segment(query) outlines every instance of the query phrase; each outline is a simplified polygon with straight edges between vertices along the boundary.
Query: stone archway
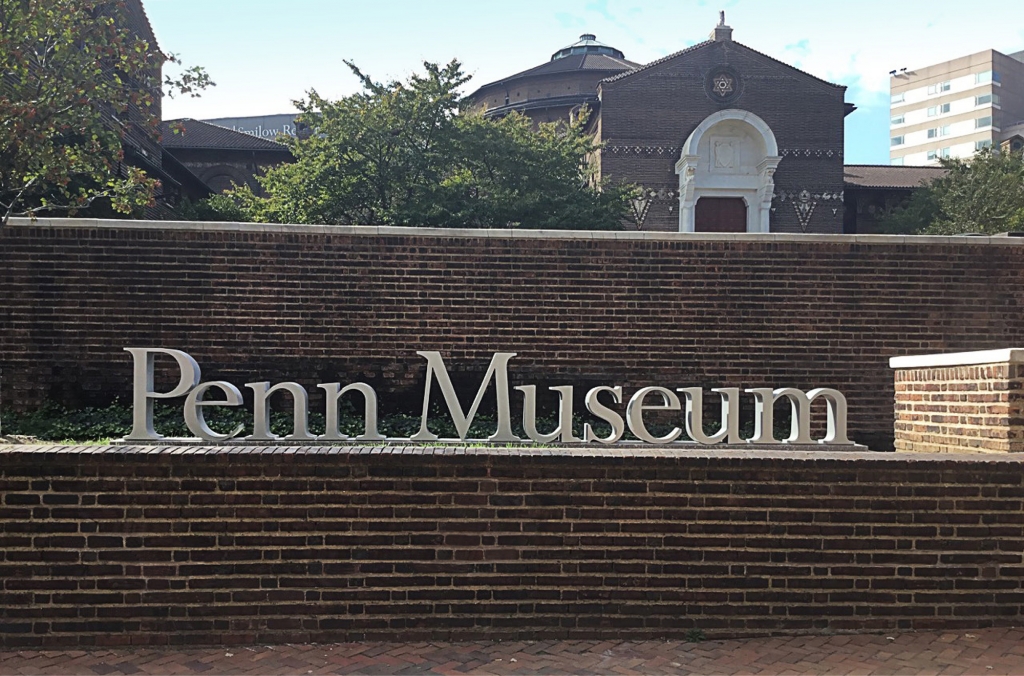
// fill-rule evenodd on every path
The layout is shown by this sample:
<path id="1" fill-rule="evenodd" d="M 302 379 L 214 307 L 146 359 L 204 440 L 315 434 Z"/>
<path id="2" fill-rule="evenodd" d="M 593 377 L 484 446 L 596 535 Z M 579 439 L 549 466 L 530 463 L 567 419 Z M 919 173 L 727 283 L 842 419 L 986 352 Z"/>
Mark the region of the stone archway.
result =
<path id="1" fill-rule="evenodd" d="M 756 115 L 747 111 L 728 109 L 709 115 L 687 138 L 675 168 L 679 178 L 680 208 L 679 232 L 694 232 L 696 228 L 696 203 L 702 197 L 741 198 L 747 204 L 746 232 L 768 232 L 771 203 L 774 191 L 774 173 L 781 159 L 774 134 L 766 123 Z"/>

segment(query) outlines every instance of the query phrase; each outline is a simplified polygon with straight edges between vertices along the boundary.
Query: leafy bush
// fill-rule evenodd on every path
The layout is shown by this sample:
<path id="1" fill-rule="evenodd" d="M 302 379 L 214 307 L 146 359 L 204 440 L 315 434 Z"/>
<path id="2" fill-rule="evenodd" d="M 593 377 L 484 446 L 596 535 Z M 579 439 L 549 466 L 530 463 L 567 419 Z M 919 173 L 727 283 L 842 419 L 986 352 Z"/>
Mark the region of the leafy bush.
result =
<path id="1" fill-rule="evenodd" d="M 116 401 L 107 407 L 89 407 L 73 410 L 51 403 L 35 411 L 24 413 L 5 412 L 2 417 L 4 433 L 30 436 L 47 441 L 71 441 L 82 442 L 121 438 L 130 432 L 132 425 L 131 406 Z M 204 410 L 205 419 L 211 428 L 218 433 L 228 433 L 241 424 L 243 431 L 239 436 L 252 434 L 252 412 L 243 407 L 211 407 Z M 184 423 L 179 405 L 155 403 L 154 408 L 154 429 L 166 437 L 186 438 L 193 436 Z M 420 416 L 407 414 L 388 414 L 381 417 L 378 425 L 380 433 L 389 438 L 409 438 L 420 430 Z M 362 409 L 345 401 L 339 411 L 339 427 L 342 433 L 353 437 L 363 433 Z M 450 415 L 436 407 L 429 415 L 429 429 L 443 439 L 457 438 L 457 432 Z M 493 414 L 477 414 L 469 428 L 468 439 L 485 439 L 494 433 L 498 422 Z M 271 431 L 281 436 L 292 433 L 291 407 L 271 412 Z M 573 432 L 575 437 L 583 439 L 585 422 L 590 422 L 596 434 L 603 437 L 610 433 L 610 425 L 602 421 L 589 420 L 578 414 L 573 417 Z M 789 433 L 789 416 L 787 407 L 776 411 L 774 437 L 784 439 Z M 324 415 L 318 412 L 310 412 L 308 420 L 311 434 L 323 434 L 325 427 Z M 647 422 L 648 430 L 655 436 L 664 436 L 679 422 Z M 539 416 L 536 428 L 542 433 L 553 431 L 559 422 L 552 416 Z M 523 440 L 528 438 L 517 415 L 513 420 L 512 431 Z M 718 432 L 719 421 L 704 419 L 705 434 Z M 753 421 L 747 420 L 741 429 L 741 436 L 748 439 L 753 433 Z M 637 440 L 627 429 L 624 440 Z"/>

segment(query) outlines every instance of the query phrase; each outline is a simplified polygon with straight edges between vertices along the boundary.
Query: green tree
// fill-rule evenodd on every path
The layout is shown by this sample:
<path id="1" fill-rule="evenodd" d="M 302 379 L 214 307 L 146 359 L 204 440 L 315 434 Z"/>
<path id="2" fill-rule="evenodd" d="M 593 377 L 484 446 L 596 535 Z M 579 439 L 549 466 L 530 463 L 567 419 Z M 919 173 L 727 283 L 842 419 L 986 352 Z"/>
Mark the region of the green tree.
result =
<path id="1" fill-rule="evenodd" d="M 629 186 L 595 185 L 585 159 L 597 149 L 582 118 L 567 125 L 542 125 L 536 132 L 527 118 L 514 114 L 500 120 L 488 120 L 478 113 L 461 112 L 460 87 L 469 80 L 456 60 L 444 66 L 426 63 L 424 73 L 414 75 L 406 82 L 377 83 L 348 63 L 363 85 L 362 92 L 331 102 L 314 92 L 297 104 L 311 132 L 308 138 L 289 140 L 296 162 L 271 169 L 260 180 L 267 197 L 258 197 L 243 186 L 233 194 L 252 220 L 322 224 L 383 224 L 449 227 L 615 228 L 628 210 Z"/>
<path id="2" fill-rule="evenodd" d="M 158 52 L 127 28 L 125 0 L 0 0 L 0 226 L 12 216 L 61 211 L 72 213 L 102 198 L 123 214 L 151 202 L 157 183 L 141 170 L 123 165 L 122 140 L 135 124 L 142 133 L 156 133 L 158 121 L 153 111 L 165 84 L 173 91 L 195 95 L 212 82 L 200 67 L 188 69 L 176 80 L 160 82 L 162 63 L 176 58 Z"/>
<path id="3" fill-rule="evenodd" d="M 569 123 L 542 124 L 535 130 L 530 119 L 516 112 L 494 121 L 478 113 L 468 113 L 456 119 L 459 159 L 458 170 L 451 173 L 441 182 L 437 213 L 430 213 L 432 222 L 460 227 L 514 227 L 560 229 L 617 229 L 626 215 L 633 188 L 627 185 L 607 183 L 596 187 L 586 159 L 598 149 L 586 129 L 587 110 Z M 423 205 L 419 213 L 428 213 L 428 205 Z"/>
<path id="4" fill-rule="evenodd" d="M 916 192 L 906 207 L 896 210 L 883 221 L 883 225 L 890 232 L 949 235 L 970 233 L 993 234 L 1024 229 L 1024 154 L 983 150 L 968 159 L 954 158 L 941 159 L 941 164 L 948 172 Z"/>

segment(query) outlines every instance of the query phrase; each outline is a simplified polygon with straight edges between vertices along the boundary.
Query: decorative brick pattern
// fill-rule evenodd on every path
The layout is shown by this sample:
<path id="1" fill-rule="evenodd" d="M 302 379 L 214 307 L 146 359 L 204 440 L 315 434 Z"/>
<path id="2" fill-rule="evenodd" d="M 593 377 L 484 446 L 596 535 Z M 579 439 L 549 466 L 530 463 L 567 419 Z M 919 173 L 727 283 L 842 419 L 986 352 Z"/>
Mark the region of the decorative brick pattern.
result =
<path id="1" fill-rule="evenodd" d="M 901 451 L 928 452 L 961 452 L 966 450 L 996 452 L 1024 452 L 1024 364 L 1016 363 L 991 364 L 909 369 L 897 369 L 895 373 L 895 449 Z"/>
<path id="2" fill-rule="evenodd" d="M 710 452 L 639 448 L 631 453 L 537 449 L 331 447 L 315 448 L 82 447 L 10 447 L 0 452 L 0 644 L 8 646 L 303 643 L 348 640 L 479 640 L 683 637 L 693 628 L 713 637 L 789 632 L 836 632 L 1020 626 L 1024 593 L 1023 457 L 1006 455 L 939 456 L 926 454 Z"/>
<path id="3" fill-rule="evenodd" d="M 844 146 L 845 88 L 828 84 L 736 42 L 714 42 L 651 65 L 639 72 L 601 83 L 600 122 L 597 139 L 609 145 L 601 152 L 600 169 L 602 177 L 653 187 L 672 186 L 678 191 L 679 178 L 674 169 L 684 142 L 703 120 L 720 109 L 733 108 L 752 112 L 764 120 L 773 131 L 783 158 L 775 174 L 775 193 L 840 194 L 844 189 L 843 150 Z M 814 199 L 818 206 L 804 223 L 791 203 L 777 198 L 772 202 L 771 232 L 841 233 L 843 229 L 843 203 Z M 705 94 L 705 74 L 724 66 L 736 71 L 744 81 L 742 94 L 734 103 L 724 104 Z M 644 231 L 679 231 L 679 200 L 652 203 L 644 223 Z"/>
<path id="4" fill-rule="evenodd" d="M 184 348 L 202 364 L 206 379 L 236 382 L 295 380 L 317 395 L 316 383 L 367 381 L 381 394 L 381 404 L 419 412 L 425 368 L 416 350 L 441 350 L 457 384 L 473 393 L 493 351 L 516 351 L 509 374 L 517 384 L 594 386 L 622 384 L 628 393 L 652 384 L 674 387 L 835 387 L 849 398 L 850 438 L 877 450 L 892 449 L 894 389 L 888 359 L 895 355 L 1005 347 L 1024 334 L 1024 251 L 1015 239 L 762 235 L 723 236 L 641 233 L 553 233 L 204 224 L 56 221 L 51 225 L 12 225 L 0 230 L 4 262 L 0 269 L 0 363 L 4 404 L 30 408 L 49 398 L 71 406 L 106 404 L 115 397 L 131 400 L 131 362 L 126 345 Z"/>

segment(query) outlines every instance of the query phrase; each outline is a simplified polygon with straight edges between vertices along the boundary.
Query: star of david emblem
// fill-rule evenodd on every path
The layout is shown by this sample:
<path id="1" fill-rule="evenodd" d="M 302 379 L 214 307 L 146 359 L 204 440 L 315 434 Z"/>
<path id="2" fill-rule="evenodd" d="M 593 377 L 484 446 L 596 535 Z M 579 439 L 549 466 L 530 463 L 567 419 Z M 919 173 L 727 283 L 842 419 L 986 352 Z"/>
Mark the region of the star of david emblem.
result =
<path id="1" fill-rule="evenodd" d="M 733 79 L 723 74 L 714 78 L 713 83 L 713 91 L 720 96 L 724 98 L 729 94 L 733 92 Z"/>

